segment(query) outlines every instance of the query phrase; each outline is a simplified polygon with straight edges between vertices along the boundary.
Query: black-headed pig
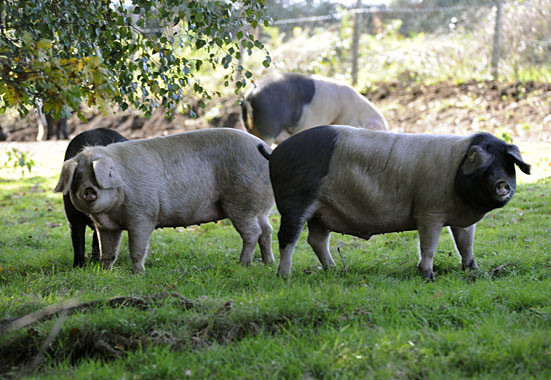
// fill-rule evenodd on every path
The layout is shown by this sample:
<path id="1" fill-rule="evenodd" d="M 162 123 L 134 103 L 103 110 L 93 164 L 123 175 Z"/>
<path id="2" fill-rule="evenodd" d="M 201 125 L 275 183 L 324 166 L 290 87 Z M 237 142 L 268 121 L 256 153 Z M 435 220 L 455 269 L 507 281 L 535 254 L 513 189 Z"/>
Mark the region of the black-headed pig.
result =
<path id="1" fill-rule="evenodd" d="M 70 229 L 74 255 L 73 267 L 82 267 L 85 263 L 85 230 L 87 225 L 94 230 L 92 244 L 92 250 L 91 259 L 99 259 L 100 254 L 98 238 L 92 220 L 85 214 L 76 209 L 72 203 L 68 194 L 64 194 L 63 199 L 65 213 Z M 115 131 L 103 128 L 98 128 L 92 130 L 84 131 L 73 138 L 68 145 L 65 153 L 64 160 L 65 161 L 75 156 L 86 146 L 105 146 L 114 143 L 127 141 L 128 140 Z"/>
<path id="2" fill-rule="evenodd" d="M 229 218 L 243 240 L 240 262 L 247 265 L 252 262 L 255 246 L 259 243 L 263 261 L 268 264 L 274 261 L 271 248 L 271 227 L 267 218 L 274 202 L 269 179 L 268 164 L 257 150 L 257 145 L 262 144 L 261 140 L 242 131 L 221 128 L 195 131 L 143 140 L 135 140 L 103 147 L 90 147 L 64 163 L 55 191 L 70 195 L 71 200 L 77 209 L 91 216 L 99 235 L 102 263 L 105 268 L 110 269 L 116 259 L 123 229 L 128 231 L 130 256 L 134 273 L 143 271 L 151 233 L 155 228 L 185 226 L 204 223 Z"/>
<path id="3" fill-rule="evenodd" d="M 325 269 L 335 265 L 329 250 L 329 232 L 334 231 L 369 239 L 372 235 L 418 229 L 420 246 L 420 260 L 417 266 L 427 280 L 433 278 L 433 258 L 443 226 L 449 226 L 464 268 L 477 268 L 473 252 L 475 225 L 490 210 L 504 206 L 512 197 L 516 189 L 515 164 L 525 173 L 529 174 L 530 166 L 524 162 L 517 146 L 508 144 L 487 133 L 478 133 L 470 136 L 403 134 L 373 131 L 345 126 L 321 126 L 303 132 L 284 141 L 270 155 L 259 145 L 259 150 L 269 159 L 271 180 L 277 207 L 281 215 L 281 223 L 278 235 L 280 254 L 278 275 L 290 275 L 293 251 L 304 224 L 308 223 L 308 241 Z"/>
<path id="4" fill-rule="evenodd" d="M 292 73 L 286 73 L 269 76 L 261 80 L 248 90 L 242 103 L 241 121 L 246 130 L 269 144 L 282 141 L 286 138 L 303 130 L 326 124 L 343 124 L 375 130 L 388 130 L 388 123 L 380 111 L 372 103 L 350 86 L 336 82 L 328 78 Z"/>

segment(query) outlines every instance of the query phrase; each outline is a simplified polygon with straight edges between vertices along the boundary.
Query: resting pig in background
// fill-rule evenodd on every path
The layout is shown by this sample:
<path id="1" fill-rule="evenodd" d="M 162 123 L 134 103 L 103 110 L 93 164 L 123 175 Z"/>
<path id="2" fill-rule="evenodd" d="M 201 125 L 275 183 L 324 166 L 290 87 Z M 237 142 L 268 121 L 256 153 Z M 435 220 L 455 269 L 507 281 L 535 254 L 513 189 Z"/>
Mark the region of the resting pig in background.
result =
<path id="1" fill-rule="evenodd" d="M 516 189 L 515 164 L 526 174 L 530 174 L 530 166 L 524 162 L 517 146 L 508 144 L 487 133 L 478 133 L 470 136 L 403 134 L 373 131 L 345 126 L 322 126 L 299 133 L 280 144 L 270 156 L 260 144 L 259 149 L 270 161 L 270 176 L 277 207 L 281 215 L 281 223 L 278 235 L 280 254 L 278 275 L 290 275 L 294 247 L 304 225 L 308 221 L 308 241 L 325 269 L 335 265 L 329 250 L 329 234 L 333 231 L 368 239 L 373 235 L 399 231 L 418 230 L 420 246 L 420 260 L 417 266 L 426 279 L 433 279 L 433 258 L 443 226 L 450 226 L 452 236 L 461 257 L 463 268 L 477 268 L 473 252 L 475 225 L 490 210 L 504 206 L 512 197 Z"/>
<path id="2" fill-rule="evenodd" d="M 326 124 L 343 124 L 375 130 L 388 130 L 388 123 L 377 107 L 351 87 L 325 78 L 292 73 L 269 76 L 261 80 L 248 90 L 241 105 L 242 109 L 241 121 L 245 129 L 270 145 L 275 142 L 279 143 L 290 136 L 303 130 Z"/>
<path id="3" fill-rule="evenodd" d="M 77 210 L 72 203 L 68 194 L 64 194 L 63 199 L 65 213 L 71 232 L 71 236 L 74 254 L 74 258 L 73 267 L 82 267 L 85 262 L 85 235 L 86 225 L 94 230 L 92 244 L 92 251 L 91 258 L 94 260 L 99 260 L 100 252 L 98 238 L 92 220 L 85 214 Z M 75 156 L 86 146 L 105 146 L 114 143 L 123 142 L 128 140 L 115 131 L 103 128 L 99 128 L 80 133 L 71 140 L 67 147 L 64 159 L 65 161 Z"/>
<path id="4" fill-rule="evenodd" d="M 89 215 L 94 222 L 99 235 L 102 265 L 109 270 L 116 259 L 123 229 L 128 231 L 130 256 L 134 273 L 143 271 L 151 233 L 155 228 L 185 226 L 204 223 L 229 218 L 243 240 L 240 262 L 246 266 L 252 262 L 255 246 L 258 241 L 264 263 L 274 262 L 271 247 L 271 227 L 268 220 L 268 215 L 274 203 L 269 177 L 268 163 L 258 152 L 257 145 L 263 145 L 261 140 L 242 131 L 221 128 L 201 130 L 144 140 L 135 140 L 103 147 L 89 147 L 64 163 L 58 183 L 54 191 L 69 194 L 72 202 L 77 209 Z"/>

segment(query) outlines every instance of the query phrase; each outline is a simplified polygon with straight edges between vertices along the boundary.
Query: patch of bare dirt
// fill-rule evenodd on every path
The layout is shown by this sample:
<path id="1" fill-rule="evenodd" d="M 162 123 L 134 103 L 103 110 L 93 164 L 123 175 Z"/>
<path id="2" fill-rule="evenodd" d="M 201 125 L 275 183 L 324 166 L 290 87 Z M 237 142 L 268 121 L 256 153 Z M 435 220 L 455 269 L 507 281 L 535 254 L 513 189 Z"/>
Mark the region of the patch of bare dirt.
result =
<path id="1" fill-rule="evenodd" d="M 480 131 L 487 131 L 500 135 L 507 134 L 514 139 L 551 142 L 551 84 L 532 82 L 502 83 L 471 81 L 455 85 L 445 81 L 429 86 L 425 85 L 404 86 L 399 83 L 390 83 L 374 86 L 364 94 L 379 107 L 387 118 L 393 131 L 418 133 L 423 132 L 465 134 Z"/>
<path id="2" fill-rule="evenodd" d="M 424 132 L 466 134 L 479 131 L 488 131 L 502 136 L 505 134 L 514 139 L 551 142 L 551 84 L 534 82 L 502 83 L 471 81 L 459 84 L 443 82 L 432 85 L 405 85 L 401 83 L 381 83 L 372 86 L 363 94 L 378 106 L 389 121 L 392 131 L 420 133 Z M 71 137 L 87 129 L 102 127 L 113 129 L 130 139 L 154 137 L 202 128 L 223 127 L 240 128 L 240 109 L 237 95 L 224 98 L 211 100 L 205 109 L 193 106 L 198 118 L 192 118 L 188 115 L 177 114 L 171 119 L 166 119 L 164 110 L 157 110 L 148 121 L 138 111 L 116 112 L 106 115 L 91 111 L 85 113 L 87 121 L 83 123 L 75 114 L 68 122 L 69 133 Z M 26 119 L 12 121 L 4 117 L 0 119 L 0 123 L 7 141 L 35 141 L 38 129 L 35 115 L 30 114 Z"/>
<path id="3" fill-rule="evenodd" d="M 218 128 L 223 127 L 234 128 L 239 126 L 239 115 L 240 109 L 237 103 L 237 96 L 220 99 L 215 99 L 210 102 L 210 106 L 202 109 L 197 106 L 198 102 L 192 108 L 199 117 L 193 118 L 186 114 L 177 113 L 171 118 L 166 118 L 165 110 L 157 109 L 149 119 L 145 118 L 142 113 L 137 111 L 115 112 L 105 115 L 98 111 L 89 110 L 83 112 L 86 118 L 85 122 L 81 121 L 75 113 L 68 121 L 68 130 L 70 138 L 86 130 L 102 127 L 115 130 L 130 139 L 146 138 L 171 134 L 203 128 Z M 38 129 L 37 118 L 33 111 L 28 116 L 23 119 L 11 120 L 5 117 L 0 119 L 0 125 L 6 137 L 5 141 L 36 141 Z M 213 114 L 213 108 L 219 109 L 215 116 L 206 118 L 207 113 Z"/>

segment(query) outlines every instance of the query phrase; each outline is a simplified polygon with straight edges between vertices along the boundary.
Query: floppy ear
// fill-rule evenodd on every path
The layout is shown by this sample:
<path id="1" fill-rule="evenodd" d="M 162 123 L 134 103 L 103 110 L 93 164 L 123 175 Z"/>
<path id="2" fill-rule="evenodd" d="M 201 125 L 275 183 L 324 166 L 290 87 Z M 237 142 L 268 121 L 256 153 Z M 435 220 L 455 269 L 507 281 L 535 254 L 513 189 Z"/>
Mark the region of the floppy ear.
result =
<path id="1" fill-rule="evenodd" d="M 530 165 L 524 162 L 521 156 L 521 154 L 519 148 L 515 145 L 508 145 L 506 151 L 507 156 L 511 159 L 512 159 L 515 164 L 526 174 L 530 174 Z"/>
<path id="2" fill-rule="evenodd" d="M 376 130 L 380 131 L 381 130 L 385 130 L 387 129 L 383 123 L 378 119 L 374 118 L 371 118 L 366 121 L 364 125 L 366 129 Z"/>
<path id="3" fill-rule="evenodd" d="M 73 180 L 73 176 L 78 164 L 74 159 L 70 159 L 65 161 L 63 165 L 59 180 L 53 192 L 61 192 L 65 195 L 67 195 Z"/>
<path id="4" fill-rule="evenodd" d="M 477 145 L 473 145 L 469 150 L 460 168 L 465 175 L 469 175 L 480 169 L 488 167 L 493 161 L 493 155 L 483 149 Z"/>
<path id="5" fill-rule="evenodd" d="M 105 189 L 114 188 L 122 186 L 122 181 L 114 166 L 114 163 L 110 157 L 104 157 L 97 160 L 93 161 L 93 170 L 98 184 L 100 188 Z"/>

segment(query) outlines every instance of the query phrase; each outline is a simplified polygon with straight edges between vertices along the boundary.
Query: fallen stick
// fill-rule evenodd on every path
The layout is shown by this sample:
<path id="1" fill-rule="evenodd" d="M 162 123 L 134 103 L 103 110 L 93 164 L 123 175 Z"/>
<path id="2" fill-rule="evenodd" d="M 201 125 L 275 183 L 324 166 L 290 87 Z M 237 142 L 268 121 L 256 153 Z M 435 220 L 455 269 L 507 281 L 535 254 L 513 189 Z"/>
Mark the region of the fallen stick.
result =
<path id="1" fill-rule="evenodd" d="M 25 327 L 43 319 L 51 316 L 65 310 L 69 310 L 79 306 L 78 297 L 63 301 L 57 304 L 51 305 L 45 308 L 15 319 L 7 322 L 0 330 L 0 334 L 4 334 Z"/>
<path id="2" fill-rule="evenodd" d="M 66 309 L 61 311 L 58 319 L 52 328 L 48 336 L 42 345 L 39 351 L 33 358 L 28 366 L 25 371 L 28 373 L 30 373 L 40 366 L 45 353 L 50 346 L 61 330 L 62 325 L 66 319 L 68 314 L 68 310 Z"/>
<path id="3" fill-rule="evenodd" d="M 94 300 L 87 302 L 79 302 L 78 297 L 63 301 L 57 304 L 51 305 L 45 308 L 15 319 L 0 320 L 0 335 L 8 333 L 15 330 L 20 329 L 35 323 L 58 313 L 65 311 L 69 313 L 77 309 L 84 309 L 99 305 L 106 305 L 113 308 L 118 306 L 125 307 L 135 307 L 146 310 L 153 303 L 157 303 L 159 299 L 163 299 L 171 296 L 179 299 L 181 306 L 185 309 L 189 309 L 195 306 L 195 303 L 184 296 L 176 292 L 169 292 L 143 298 L 131 296 L 119 296 L 111 298 L 107 300 Z"/>

